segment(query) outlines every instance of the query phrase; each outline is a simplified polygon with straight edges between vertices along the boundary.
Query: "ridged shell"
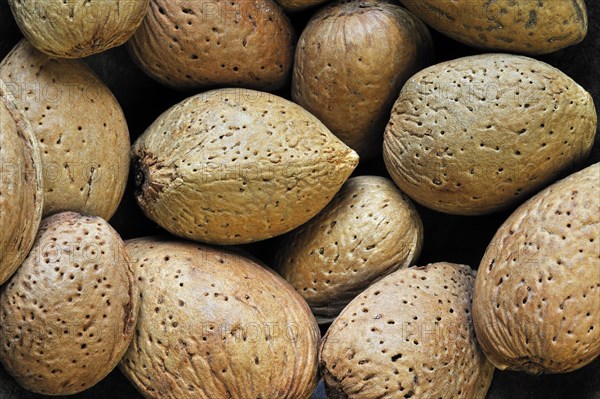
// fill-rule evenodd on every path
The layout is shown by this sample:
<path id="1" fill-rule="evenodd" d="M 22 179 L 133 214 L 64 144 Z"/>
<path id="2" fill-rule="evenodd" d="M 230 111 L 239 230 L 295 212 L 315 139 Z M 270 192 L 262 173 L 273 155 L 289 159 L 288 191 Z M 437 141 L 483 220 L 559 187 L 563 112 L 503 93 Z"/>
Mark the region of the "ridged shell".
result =
<path id="1" fill-rule="evenodd" d="M 317 348 L 320 335 L 316 322 L 305 302 L 287 283 L 273 272 L 238 254 L 187 242 L 167 241 L 156 238 L 144 238 L 127 241 L 127 247 L 132 257 L 140 290 L 141 302 L 140 317 L 135 338 L 121 363 L 121 370 L 147 399 L 213 399 L 242 398 L 282 399 L 308 399 L 317 384 Z"/>
<path id="2" fill-rule="evenodd" d="M 38 147 L 31 127 L 2 80 L 0 80 L 0 230 L 0 284 L 4 283 L 15 271 L 26 257 L 34 242 L 37 230 L 41 221 L 43 205 L 43 191 L 42 168 Z"/>
<path id="3" fill-rule="evenodd" d="M 427 27 L 402 7 L 386 1 L 373 0 L 338 1 L 324 8 L 312 17 L 300 38 L 296 51 L 292 87 L 292 96 L 295 101 L 317 117 L 338 137 L 357 152 L 362 159 L 373 158 L 381 153 L 384 130 L 393 104 L 406 80 L 429 61 L 432 55 L 432 41 Z"/>

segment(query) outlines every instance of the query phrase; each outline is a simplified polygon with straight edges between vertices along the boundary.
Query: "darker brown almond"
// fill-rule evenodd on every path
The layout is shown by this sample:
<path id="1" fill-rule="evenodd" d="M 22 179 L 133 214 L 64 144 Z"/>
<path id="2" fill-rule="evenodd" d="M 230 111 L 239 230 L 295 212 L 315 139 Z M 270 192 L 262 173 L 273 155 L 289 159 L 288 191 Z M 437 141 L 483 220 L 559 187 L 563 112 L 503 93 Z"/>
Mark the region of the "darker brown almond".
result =
<path id="1" fill-rule="evenodd" d="M 70 395 L 86 390 L 101 380 L 116 366 L 129 344 L 134 332 L 138 308 L 138 295 L 128 255 L 121 239 L 108 223 L 97 217 L 89 217 L 66 211 L 43 220 L 34 245 L 28 256 L 15 274 L 0 290 L 0 360 L 5 368 L 24 388 L 37 393 L 49 395 Z"/>
<path id="2" fill-rule="evenodd" d="M 562 171 L 579 163 L 590 153 L 596 131 L 597 117 L 593 99 L 581 86 L 556 68 L 531 58 L 506 54 L 485 54 L 444 62 L 417 73 L 406 83 L 393 109 L 384 137 L 384 158 L 388 171 L 400 189 L 421 204 L 437 211 L 462 215 L 480 215 L 500 210 L 515 204 L 550 182 Z"/>
<path id="3" fill-rule="evenodd" d="M 295 101 L 317 117 L 338 137 L 357 152 L 363 160 L 380 155 L 382 146 L 383 134 L 393 104 L 402 86 L 411 75 L 426 65 L 433 54 L 431 37 L 426 26 L 403 8 L 388 1 L 372 0 L 337 1 L 314 15 L 303 32 L 296 50 L 292 88 L 292 96 Z"/>
<path id="4" fill-rule="evenodd" d="M 419 256 L 423 243 L 423 226 L 419 215 L 409 199 L 397 189 L 391 180 L 374 176 L 361 176 L 349 179 L 328 205 L 316 216 L 283 239 L 275 261 L 277 270 L 308 302 L 320 324 L 331 322 L 352 299 L 375 281 L 399 269 L 412 265 Z"/>
<path id="5" fill-rule="evenodd" d="M 536 195 L 514 212 L 500 228 L 488 247 L 480 265 L 474 293 L 474 319 L 478 339 L 488 357 L 498 368 L 525 371 L 531 373 L 561 373 L 576 370 L 591 362 L 600 355 L 600 262 L 600 164 L 597 163 L 558 182 Z"/>
<path id="6" fill-rule="evenodd" d="M 173 234 L 193 240 L 222 244 L 246 243 L 261 240 L 283 234 L 306 222 L 326 206 L 349 176 L 358 163 L 358 155 L 328 131 L 322 123 L 298 105 L 272 94 L 244 89 L 220 89 L 193 96 L 171 108 L 158 118 L 136 142 L 132 150 L 137 182 L 137 200 L 146 215 Z"/>
<path id="7" fill-rule="evenodd" d="M 44 216 L 64 211 L 100 216 L 106 220 L 110 219 L 116 210 L 123 195 L 128 178 L 130 141 L 128 127 L 122 110 L 110 91 L 82 61 L 53 58 L 36 50 L 29 42 L 22 40 L 0 64 L 0 78 L 5 81 L 32 127 L 40 150 L 44 180 Z"/>
<path id="8" fill-rule="evenodd" d="M 33 244 L 42 217 L 43 201 L 43 190 L 42 167 L 37 142 L 31 127 L 4 82 L 0 78 L 0 233 L 0 284 L 4 283 L 15 271 L 26 257 Z"/>
<path id="9" fill-rule="evenodd" d="M 329 399 L 421 398 L 484 399 L 491 382 L 494 368 L 478 347 L 471 319 L 471 297 L 475 275 L 468 266 L 445 263 L 437 263 L 422 267 L 415 267 L 398 270 L 374 284 L 353 300 L 333 323 L 321 343 L 320 363 Z"/>
<path id="10" fill-rule="evenodd" d="M 161 83 L 172 88 L 189 89 L 220 85 L 252 88 L 271 91 L 282 87 L 288 80 L 292 65 L 294 33 L 291 23 L 278 5 L 273 0 L 246 0 L 227 2 L 212 0 L 197 2 L 178 0 L 151 0 L 149 14 L 129 42 L 129 50 L 134 60 L 147 74 Z"/>
<path id="11" fill-rule="evenodd" d="M 318 326 L 306 303 L 286 282 L 273 272 L 251 260 L 235 253 L 187 242 L 167 241 L 155 237 L 127 241 L 127 248 L 132 257 L 136 277 L 140 287 L 141 310 L 136 335 L 121 363 L 121 370 L 147 399 L 247 398 L 280 399 L 308 399 L 317 385 L 317 344 L 320 336 Z"/>

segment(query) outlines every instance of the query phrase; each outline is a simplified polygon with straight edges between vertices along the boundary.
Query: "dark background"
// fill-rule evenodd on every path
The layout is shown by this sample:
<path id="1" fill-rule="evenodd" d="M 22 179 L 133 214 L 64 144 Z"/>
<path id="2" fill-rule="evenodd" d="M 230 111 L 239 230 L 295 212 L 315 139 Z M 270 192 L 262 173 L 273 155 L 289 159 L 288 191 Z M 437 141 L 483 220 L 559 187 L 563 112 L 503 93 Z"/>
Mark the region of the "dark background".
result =
<path id="1" fill-rule="evenodd" d="M 113 92 L 121 105 L 128 120 L 132 142 L 142 133 L 158 115 L 172 105 L 195 93 L 173 91 L 162 86 L 146 76 L 135 66 L 123 46 L 91 57 L 85 60 L 99 75 Z M 443 214 L 419 207 L 426 234 L 424 247 L 419 264 L 441 261 L 462 263 L 477 267 L 487 245 L 499 226 L 513 210 L 480 217 L 462 217 Z M 487 399 L 600 399 L 600 358 L 591 364 L 575 372 L 559 375 L 532 376 L 521 373 L 496 371 Z M 587 38 L 580 44 L 549 55 L 535 57 L 560 69 L 592 93 L 597 107 L 600 108 L 600 0 L 588 0 L 589 30 Z M 161 229 L 145 217 L 135 203 L 132 180 L 130 181 L 123 201 L 111 223 L 125 239 L 161 233 Z M 78 399 L 135 399 L 142 398 L 118 371 L 114 371 L 106 379 L 90 390 L 70 398 Z M 0 0 L 0 60 L 4 57 L 22 36 L 13 20 L 6 0 Z M 436 54 L 435 63 L 481 52 L 451 40 L 433 31 Z M 45 396 L 30 393 L 20 388 L 0 366 L 0 399 L 41 399 Z M 273 248 L 277 248 L 278 238 L 242 247 L 269 265 Z M 372 161 L 360 164 L 354 175 L 374 174 L 389 177 L 380 157 Z M 298 36 L 314 11 L 310 10 L 291 16 Z M 582 167 L 600 161 L 600 134 L 597 138 L 591 155 Z M 322 399 L 326 398 L 321 384 L 311 399 Z M 289 98 L 289 87 L 276 94 Z M 564 172 L 563 176 L 569 174 L 573 170 Z"/>

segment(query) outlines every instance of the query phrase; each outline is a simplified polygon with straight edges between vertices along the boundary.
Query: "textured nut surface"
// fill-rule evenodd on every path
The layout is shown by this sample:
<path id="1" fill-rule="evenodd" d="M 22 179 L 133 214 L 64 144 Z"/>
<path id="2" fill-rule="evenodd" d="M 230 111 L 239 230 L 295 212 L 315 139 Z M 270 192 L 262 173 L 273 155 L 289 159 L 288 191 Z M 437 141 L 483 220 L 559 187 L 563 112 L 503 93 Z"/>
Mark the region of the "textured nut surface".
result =
<path id="1" fill-rule="evenodd" d="M 394 107 L 384 138 L 384 159 L 389 172 L 402 191 L 418 202 L 430 208 L 447 213 L 470 215 L 489 213 L 506 207 L 525 197 L 551 180 L 561 171 L 584 159 L 590 152 L 596 130 L 597 116 L 592 98 L 582 87 L 558 70 L 544 63 L 530 58 L 505 54 L 489 54 L 463 58 L 438 64 L 419 72 L 406 83 Z"/>
<path id="2" fill-rule="evenodd" d="M 271 0 L 243 0 L 232 2 L 213 0 L 194 2 L 179 0 L 151 0 L 149 14 L 129 42 L 130 53 L 139 66 L 149 75 L 166 86 L 182 89 L 221 85 L 237 86 L 267 90 L 274 90 L 283 86 L 288 79 L 292 64 L 294 31 L 291 23 L 278 5 Z"/>
<path id="3" fill-rule="evenodd" d="M 546 1 L 524 0 L 497 0 L 493 1 L 479 0 L 400 0 L 404 5 L 426 23 L 442 33 L 466 44 L 480 48 L 532 54 L 540 54 L 549 53 L 579 43 L 585 38 L 588 27 L 587 9 L 584 0 L 556 0 Z"/>
<path id="4" fill-rule="evenodd" d="M 70 211 L 99 216 L 107 220 L 114 214 L 124 193 L 128 175 L 130 142 L 127 124 L 121 108 L 112 94 L 94 73 L 82 61 L 53 58 L 36 50 L 31 44 L 24 40 L 19 43 L 0 64 L 0 79 L 4 80 L 33 128 L 41 155 L 44 180 L 44 215 L 65 211 Z"/>
<path id="5" fill-rule="evenodd" d="M 538 194 L 514 212 L 500 228 L 486 251 L 479 268 L 474 297 L 474 317 L 477 335 L 483 349 L 494 364 L 501 369 L 521 370 L 532 373 L 549 372 L 568 372 L 582 367 L 600 355 L 600 316 L 598 309 L 600 302 L 600 200 L 598 196 L 600 189 L 600 164 L 597 163 L 558 182 Z"/>
<path id="6" fill-rule="evenodd" d="M 6 370 L 25 388 L 38 393 L 54 395 L 74 394 L 95 385 L 116 366 L 131 341 L 137 317 L 138 295 L 131 266 L 122 240 L 107 222 L 97 217 L 85 217 L 69 211 L 43 220 L 32 250 L 20 268 L 0 291 L 0 358 Z"/>
<path id="7" fill-rule="evenodd" d="M 320 361 L 329 399 L 417 398 L 446 398 L 483 399 L 491 382 L 494 368 L 478 347 L 471 319 L 471 299 L 474 274 L 468 266 L 445 263 L 437 263 L 422 267 L 415 267 L 399 270 L 374 284 L 353 300 L 333 323 L 321 343 Z"/>
<path id="8" fill-rule="evenodd" d="M 220 89 L 191 97 L 162 114 L 135 143 L 132 152 L 138 183 L 137 200 L 147 216 L 175 235 L 195 240 L 225 244 L 256 241 L 285 233 L 309 220 L 327 204 L 346 180 L 358 162 L 358 156 L 328 131 L 326 127 L 300 106 L 271 94 L 243 89 Z"/>
<path id="9" fill-rule="evenodd" d="M 83 1 L 77 0 L 8 0 L 18 25 L 25 36 L 38 50 L 51 55 L 66 58 L 82 58 L 120 45 L 126 42 L 141 23 L 148 9 L 149 0 L 120 0 L 112 1 L 90 0 Z"/>
<path id="10" fill-rule="evenodd" d="M 43 191 L 42 170 L 38 147 L 32 129 L 2 80 L 0 80 L 0 258 L 0 284 L 4 283 L 14 272 L 24 260 L 33 244 L 41 220 L 43 205 Z"/>
<path id="11" fill-rule="evenodd" d="M 413 264 L 419 256 L 423 241 L 423 226 L 419 215 L 409 199 L 397 189 L 391 180 L 373 176 L 362 176 L 349 179 L 328 205 L 314 218 L 294 231 L 284 239 L 276 257 L 277 270 L 307 301 L 320 323 L 331 322 L 351 300 L 373 282 L 396 270 Z"/>
<path id="12" fill-rule="evenodd" d="M 317 347 L 320 334 L 316 323 L 305 301 L 286 282 L 273 272 L 246 258 L 234 253 L 187 242 L 165 241 L 158 238 L 145 238 L 128 241 L 126 245 L 131 255 L 140 289 L 141 302 L 140 317 L 135 337 L 121 364 L 121 369 L 147 399 L 187 399 L 253 398 L 272 399 L 307 399 L 317 385 Z"/>
<path id="13" fill-rule="evenodd" d="M 326 7 L 313 16 L 301 36 L 296 50 L 292 88 L 293 99 L 318 118 L 338 137 L 365 159 L 381 154 L 383 134 L 393 104 L 406 80 L 426 63 L 432 54 L 431 37 L 426 26 L 401 7 L 386 1 L 374 0 L 354 0 L 338 2 Z"/>

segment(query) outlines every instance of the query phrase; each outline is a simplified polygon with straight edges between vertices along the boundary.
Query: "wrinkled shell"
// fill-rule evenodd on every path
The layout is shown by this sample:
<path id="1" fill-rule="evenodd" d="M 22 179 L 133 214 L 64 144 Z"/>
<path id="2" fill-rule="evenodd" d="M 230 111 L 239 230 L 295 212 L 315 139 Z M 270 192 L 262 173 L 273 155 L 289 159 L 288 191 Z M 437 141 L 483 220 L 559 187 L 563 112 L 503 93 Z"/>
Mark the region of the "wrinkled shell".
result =
<path id="1" fill-rule="evenodd" d="M 214 0 L 195 2 L 179 0 L 151 0 L 149 14 L 129 42 L 129 50 L 134 60 L 147 74 L 166 86 L 181 89 L 188 89 L 219 85 L 236 86 L 265 90 L 274 90 L 282 87 L 288 80 L 292 64 L 294 31 L 290 22 L 278 5 L 271 0 L 244 0 L 233 2 Z"/>
<path id="2" fill-rule="evenodd" d="M 584 366 L 600 355 L 600 315 L 598 308 L 600 301 L 600 238 L 600 164 L 595 164 L 542 191 L 514 212 L 500 228 L 490 244 L 480 265 L 474 296 L 474 317 L 477 335 L 483 349 L 494 364 L 501 369 L 521 370 L 532 373 L 548 372 L 552 373 L 569 372 Z"/>
<path id="3" fill-rule="evenodd" d="M 282 8 L 288 12 L 295 12 L 319 5 L 327 1 L 328 0 L 276 0 Z"/>
<path id="4" fill-rule="evenodd" d="M 85 217 L 69 211 L 43 220 L 32 250 L 23 264 L 0 292 L 0 358 L 6 370 L 24 387 L 33 392 L 52 395 L 65 395 L 77 393 L 94 385 L 106 376 L 117 364 L 131 341 L 137 317 L 138 295 L 129 258 L 120 237 L 105 221 L 97 217 Z"/>
<path id="5" fill-rule="evenodd" d="M 39 50 L 50 55 L 65 58 L 82 58 L 120 45 L 126 42 L 141 23 L 148 9 L 149 0 L 120 0 L 114 1 L 82 0 L 8 0 L 16 20 L 25 37 Z"/>
<path id="6" fill-rule="evenodd" d="M 494 368 L 478 347 L 471 319 L 471 299 L 474 274 L 468 266 L 445 263 L 438 263 L 427 266 L 402 269 L 388 276 L 374 284 L 352 301 L 330 327 L 321 344 L 320 363 L 329 399 L 418 398 L 483 399 L 491 382 Z"/>
<path id="7" fill-rule="evenodd" d="M 584 159 L 590 152 L 596 130 L 597 116 L 592 98 L 582 87 L 558 70 L 544 63 L 525 57 L 503 54 L 490 54 L 463 58 L 442 63 L 426 69 L 413 76 L 404 87 L 394 107 L 384 138 L 384 159 L 389 172 L 402 191 L 421 204 L 435 210 L 453 214 L 474 215 L 497 211 L 519 201 L 553 179 L 561 171 Z"/>
<path id="8" fill-rule="evenodd" d="M 325 209 L 307 223 L 297 229 L 284 239 L 276 257 L 277 270 L 307 301 L 320 323 L 331 322 L 352 299 L 375 281 L 399 268 L 408 267 L 418 259 L 423 242 L 423 226 L 419 215 L 409 199 L 398 190 L 392 182 L 385 178 L 372 176 L 360 176 L 348 180 Z"/>
<path id="9" fill-rule="evenodd" d="M 426 23 L 442 33 L 468 45 L 485 49 L 534 54 L 546 54 L 579 43 L 585 38 L 588 27 L 587 9 L 584 0 L 552 0 L 548 1 L 524 0 L 457 0 L 400 0 L 404 5 Z"/>
<path id="10" fill-rule="evenodd" d="M 131 255 L 140 289 L 141 304 L 140 317 L 135 337 L 121 364 L 121 370 L 147 399 L 219 399 L 224 398 L 307 399 L 317 385 L 317 346 L 320 335 L 316 322 L 302 298 L 281 277 L 252 261 L 234 253 L 185 242 L 162 241 L 156 237 L 127 241 L 127 247 Z"/>
<path id="11" fill-rule="evenodd" d="M 285 233 L 306 222 L 324 208 L 346 180 L 358 162 L 358 156 L 334 136 L 314 117 L 297 105 L 274 95 L 243 89 L 221 89 L 191 97 L 170 109 L 160 116 L 135 143 L 132 154 L 137 171 L 137 200 L 147 216 L 175 235 L 195 240 L 225 244 L 257 241 Z"/>
<path id="12" fill-rule="evenodd" d="M 430 58 L 432 51 L 431 37 L 426 26 L 404 9 L 394 4 L 377 0 L 339 1 L 325 8 L 312 17 L 307 27 L 303 32 L 296 50 L 292 89 L 292 99 L 318 118 L 338 137 L 365 159 L 373 157 L 381 153 L 383 134 L 393 104 L 406 80 Z"/>
<path id="13" fill-rule="evenodd" d="M 63 211 L 75 211 L 83 214 L 96 215 L 108 220 L 116 211 L 124 192 L 128 177 L 130 143 L 128 129 L 122 110 L 110 91 L 82 61 L 52 58 L 38 51 L 26 41 L 21 41 L 0 64 L 0 78 L 4 80 L 32 126 L 37 139 L 42 161 L 44 181 L 44 216 Z"/>
<path id="14" fill-rule="evenodd" d="M 19 108 L 2 80 L 0 80 L 0 230 L 0 284 L 4 283 L 15 271 L 26 257 L 33 244 L 41 220 L 43 204 L 43 191 L 42 170 L 38 147 L 30 125 Z"/>

